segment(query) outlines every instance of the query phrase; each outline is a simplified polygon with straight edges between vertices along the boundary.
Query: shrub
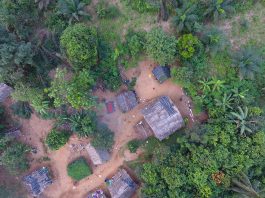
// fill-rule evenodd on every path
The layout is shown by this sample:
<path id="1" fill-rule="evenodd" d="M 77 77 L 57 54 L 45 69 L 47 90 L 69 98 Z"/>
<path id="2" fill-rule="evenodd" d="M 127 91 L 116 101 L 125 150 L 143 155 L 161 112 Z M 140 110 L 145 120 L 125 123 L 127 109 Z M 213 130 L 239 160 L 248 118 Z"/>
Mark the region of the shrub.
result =
<path id="1" fill-rule="evenodd" d="M 26 119 L 30 119 L 32 111 L 32 108 L 31 110 L 30 106 L 28 102 L 17 101 L 19 102 L 14 103 L 11 107 L 13 114 L 14 114 L 22 118 Z"/>
<path id="2" fill-rule="evenodd" d="M 69 139 L 70 135 L 69 133 L 62 131 L 58 131 L 54 129 L 52 129 L 50 133 L 47 136 L 45 142 L 51 150 L 57 150 L 66 144 Z"/>
<path id="3" fill-rule="evenodd" d="M 92 140 L 91 144 L 95 147 L 108 149 L 112 149 L 111 148 L 114 143 L 114 134 L 108 127 L 108 126 L 103 123 L 98 122 L 97 124 L 97 128 Z"/>
<path id="4" fill-rule="evenodd" d="M 149 2 L 145 0 L 124 0 L 127 4 L 128 5 L 132 7 L 132 9 L 133 9 L 141 13 L 148 12 L 150 12 L 158 10 L 158 7 L 155 6 Z"/>
<path id="5" fill-rule="evenodd" d="M 107 2 L 101 1 L 97 4 L 96 9 L 96 11 L 99 18 L 112 19 L 118 17 L 120 15 L 120 11 L 119 10 L 116 6 L 112 5 L 109 5 Z"/>
<path id="6" fill-rule="evenodd" d="M 90 68 L 92 66 L 96 65 L 98 56 L 97 47 L 98 47 L 97 34 L 96 29 L 92 27 L 89 27 L 82 23 L 67 27 L 64 31 L 60 39 L 61 46 L 66 50 L 66 53 L 69 59 L 73 65 L 76 69 L 86 68 Z"/>
<path id="7" fill-rule="evenodd" d="M 183 36 L 179 38 L 177 44 L 178 50 L 182 58 L 187 59 L 191 58 L 194 54 L 199 44 L 199 41 L 197 37 L 192 35 L 193 34 L 184 34 Z"/>
<path id="8" fill-rule="evenodd" d="M 83 158 L 79 158 L 68 165 L 67 169 L 68 175 L 69 176 L 73 179 L 78 181 L 90 175 L 92 172 L 85 159 Z"/>
<path id="9" fill-rule="evenodd" d="M 137 149 L 141 146 L 142 142 L 139 140 L 135 139 L 128 142 L 128 149 L 129 149 L 131 153 L 136 153 Z"/>
<path id="10" fill-rule="evenodd" d="M 168 63 L 172 63 L 174 61 L 176 53 L 176 48 L 177 40 L 172 36 L 167 35 L 162 29 L 155 28 L 148 32 L 146 38 L 147 42 L 146 43 L 146 50 L 148 55 L 160 64 L 164 65 Z"/>

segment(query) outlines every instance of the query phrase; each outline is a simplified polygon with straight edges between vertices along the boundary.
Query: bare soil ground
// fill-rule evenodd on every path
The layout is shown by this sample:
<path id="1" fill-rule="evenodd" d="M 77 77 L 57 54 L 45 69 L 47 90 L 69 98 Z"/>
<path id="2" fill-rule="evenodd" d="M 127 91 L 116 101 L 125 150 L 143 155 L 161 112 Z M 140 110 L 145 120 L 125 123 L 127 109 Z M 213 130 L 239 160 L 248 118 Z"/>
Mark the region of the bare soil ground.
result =
<path id="1" fill-rule="evenodd" d="M 136 123 L 143 118 L 140 111 L 150 100 L 161 95 L 168 95 L 172 99 L 179 109 L 183 117 L 190 117 L 190 110 L 187 104 L 189 100 L 189 98 L 185 96 L 181 88 L 173 83 L 169 80 L 160 85 L 154 78 L 152 74 L 152 70 L 155 65 L 155 63 L 151 61 L 144 61 L 139 63 L 138 67 L 128 70 L 126 74 L 128 78 L 137 77 L 135 90 L 141 103 L 131 111 L 125 114 L 120 112 L 117 107 L 115 112 L 111 114 L 107 114 L 104 104 L 100 107 L 99 106 L 98 115 L 102 122 L 106 123 L 115 134 L 115 142 L 110 161 L 103 165 L 93 168 L 93 174 L 90 176 L 78 182 L 74 182 L 67 174 L 67 165 L 73 160 L 81 156 L 87 157 L 86 151 L 82 149 L 82 145 L 86 145 L 89 140 L 85 139 L 80 140 L 75 136 L 71 137 L 68 143 L 63 147 L 57 151 L 47 151 L 45 146 L 43 145 L 43 141 L 48 133 L 53 127 L 53 120 L 42 120 L 33 114 L 30 120 L 21 120 L 23 136 L 21 140 L 38 149 L 37 154 L 32 154 L 33 162 L 30 171 L 44 165 L 48 165 L 52 171 L 54 179 L 54 184 L 48 187 L 43 194 L 43 197 L 50 198 L 78 198 L 85 197 L 88 192 L 100 186 L 104 185 L 104 180 L 108 177 L 116 172 L 119 167 L 123 165 L 124 161 L 136 160 L 141 151 L 139 151 L 135 154 L 131 154 L 126 147 L 127 142 L 138 137 L 133 128 Z M 102 91 L 98 90 L 95 94 L 100 100 L 109 101 L 115 101 L 115 96 L 119 93 L 114 93 L 107 91 Z M 45 156 L 48 156 L 51 160 L 47 162 L 40 161 L 40 159 Z M 81 146 L 74 150 L 73 151 L 73 146 L 77 146 Z"/>

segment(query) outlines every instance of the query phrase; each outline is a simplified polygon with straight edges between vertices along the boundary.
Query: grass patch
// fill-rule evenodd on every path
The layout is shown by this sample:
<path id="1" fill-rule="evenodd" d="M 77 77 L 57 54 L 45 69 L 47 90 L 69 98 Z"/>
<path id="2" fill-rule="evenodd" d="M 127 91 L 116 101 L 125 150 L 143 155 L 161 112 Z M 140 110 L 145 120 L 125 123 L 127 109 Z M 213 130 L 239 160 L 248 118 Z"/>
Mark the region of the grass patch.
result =
<path id="1" fill-rule="evenodd" d="M 265 35 L 265 25 L 264 21 L 265 17 L 265 6 L 259 3 L 256 3 L 251 10 L 245 13 L 242 13 L 236 16 L 229 20 L 226 20 L 224 24 L 229 23 L 231 24 L 231 29 L 226 30 L 227 33 L 230 39 L 233 40 L 233 44 L 236 48 L 246 44 L 251 44 L 259 46 L 263 47 L 262 46 L 263 41 L 264 43 Z"/>
<path id="2" fill-rule="evenodd" d="M 73 179 L 78 181 L 90 175 L 91 175 L 92 172 L 90 167 L 88 165 L 85 159 L 83 157 L 76 160 L 69 164 L 67 168 L 68 176 L 69 176 Z"/>
<path id="3" fill-rule="evenodd" d="M 136 153 L 137 149 L 141 146 L 143 142 L 141 140 L 135 139 L 130 141 L 129 140 L 127 147 L 128 145 L 128 148 L 131 153 Z"/>

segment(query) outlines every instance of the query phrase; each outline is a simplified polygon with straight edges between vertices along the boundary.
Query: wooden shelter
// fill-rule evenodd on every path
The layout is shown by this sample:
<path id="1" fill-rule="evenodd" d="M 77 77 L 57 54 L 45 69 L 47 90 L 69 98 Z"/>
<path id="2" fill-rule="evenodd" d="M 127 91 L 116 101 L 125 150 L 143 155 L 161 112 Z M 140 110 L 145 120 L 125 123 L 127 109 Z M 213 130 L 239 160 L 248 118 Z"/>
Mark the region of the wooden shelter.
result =
<path id="1" fill-rule="evenodd" d="M 151 128 L 144 119 L 140 121 L 134 126 L 134 129 L 136 133 L 137 133 L 140 139 L 146 139 L 151 136 L 154 135 L 152 130 Z"/>
<path id="2" fill-rule="evenodd" d="M 19 138 L 22 134 L 20 130 L 18 129 L 20 128 L 12 128 L 6 131 L 5 132 L 5 136 L 11 138 Z"/>
<path id="3" fill-rule="evenodd" d="M 106 150 L 93 147 L 91 144 L 88 144 L 86 147 L 86 149 L 88 153 L 90 159 L 95 166 L 100 165 L 105 163 L 110 159 L 110 155 L 108 151 Z"/>
<path id="4" fill-rule="evenodd" d="M 170 67 L 166 66 L 156 66 L 152 71 L 152 72 L 155 77 L 161 84 L 169 78 L 171 77 L 170 72 Z"/>
<path id="5" fill-rule="evenodd" d="M 117 103 L 117 104 L 120 109 L 123 113 L 127 112 L 131 110 L 136 106 L 137 106 L 138 103 L 136 93 L 133 91 L 126 91 L 121 93 L 116 97 Z"/>
<path id="6" fill-rule="evenodd" d="M 44 190 L 47 187 L 53 183 L 50 177 L 48 168 L 44 167 L 41 168 L 33 172 L 29 175 L 25 176 L 23 179 L 24 184 L 25 184 L 28 186 L 31 193 L 33 197 L 39 196 Z"/>
<path id="7" fill-rule="evenodd" d="M 160 140 L 162 140 L 166 138 L 173 133 L 184 126 L 184 122 L 182 117 L 179 111 L 172 101 L 168 96 L 161 96 L 152 102 L 148 105 L 141 111 L 143 115 L 145 120 L 152 130 L 156 138 Z"/>
<path id="8" fill-rule="evenodd" d="M 131 198 L 136 191 L 137 187 L 136 183 L 135 183 L 126 171 L 125 169 L 121 169 L 109 180 L 108 189 L 110 193 L 112 198 Z"/>
<path id="9" fill-rule="evenodd" d="M 5 99 L 10 96 L 11 92 L 12 92 L 12 88 L 7 85 L 3 83 L 0 83 L 0 102 L 4 102 Z"/>

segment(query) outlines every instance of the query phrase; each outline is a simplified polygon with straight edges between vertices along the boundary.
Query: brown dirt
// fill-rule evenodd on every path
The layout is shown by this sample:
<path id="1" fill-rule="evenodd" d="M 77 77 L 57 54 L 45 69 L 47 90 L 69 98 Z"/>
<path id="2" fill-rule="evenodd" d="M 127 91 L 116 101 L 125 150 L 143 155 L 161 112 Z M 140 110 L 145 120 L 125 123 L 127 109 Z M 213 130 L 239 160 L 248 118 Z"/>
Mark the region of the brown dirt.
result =
<path id="1" fill-rule="evenodd" d="M 124 114 L 119 111 L 117 107 L 115 112 L 111 114 L 107 114 L 104 104 L 99 107 L 98 115 L 102 122 L 106 123 L 115 134 L 115 142 L 110 161 L 103 165 L 93 168 L 93 174 L 90 176 L 76 183 L 70 179 L 67 174 L 67 165 L 73 160 L 81 156 L 87 157 L 86 151 L 82 150 L 74 152 L 70 145 L 86 145 L 89 140 L 85 139 L 80 140 L 75 136 L 71 137 L 68 143 L 63 147 L 57 151 L 46 151 L 43 140 L 46 136 L 53 126 L 53 121 L 49 120 L 42 120 L 33 114 L 30 120 L 21 120 L 23 136 L 21 140 L 37 148 L 38 152 L 37 154 L 33 154 L 33 162 L 30 170 L 32 170 L 43 165 L 48 165 L 51 167 L 54 178 L 54 184 L 48 187 L 44 193 L 44 197 L 51 198 L 76 198 L 85 197 L 89 191 L 103 185 L 105 179 L 116 172 L 119 167 L 123 165 L 124 161 L 128 161 L 135 160 L 142 151 L 140 150 L 135 154 L 131 154 L 126 147 L 126 143 L 132 139 L 139 138 L 134 131 L 133 127 L 137 122 L 143 118 L 140 111 L 150 100 L 161 95 L 168 95 L 175 103 L 184 117 L 190 118 L 190 111 L 187 104 L 189 100 L 184 94 L 181 88 L 173 83 L 169 80 L 160 85 L 154 78 L 151 72 L 156 63 L 149 61 L 144 61 L 139 63 L 139 67 L 134 68 L 127 71 L 126 74 L 128 78 L 137 77 L 137 80 L 135 90 L 139 98 L 140 104 L 130 112 Z M 106 91 L 104 92 L 99 90 L 94 94 L 100 98 L 98 99 L 109 101 L 115 101 L 116 93 Z M 41 163 L 37 160 L 44 156 L 48 156 L 50 161 Z"/>

